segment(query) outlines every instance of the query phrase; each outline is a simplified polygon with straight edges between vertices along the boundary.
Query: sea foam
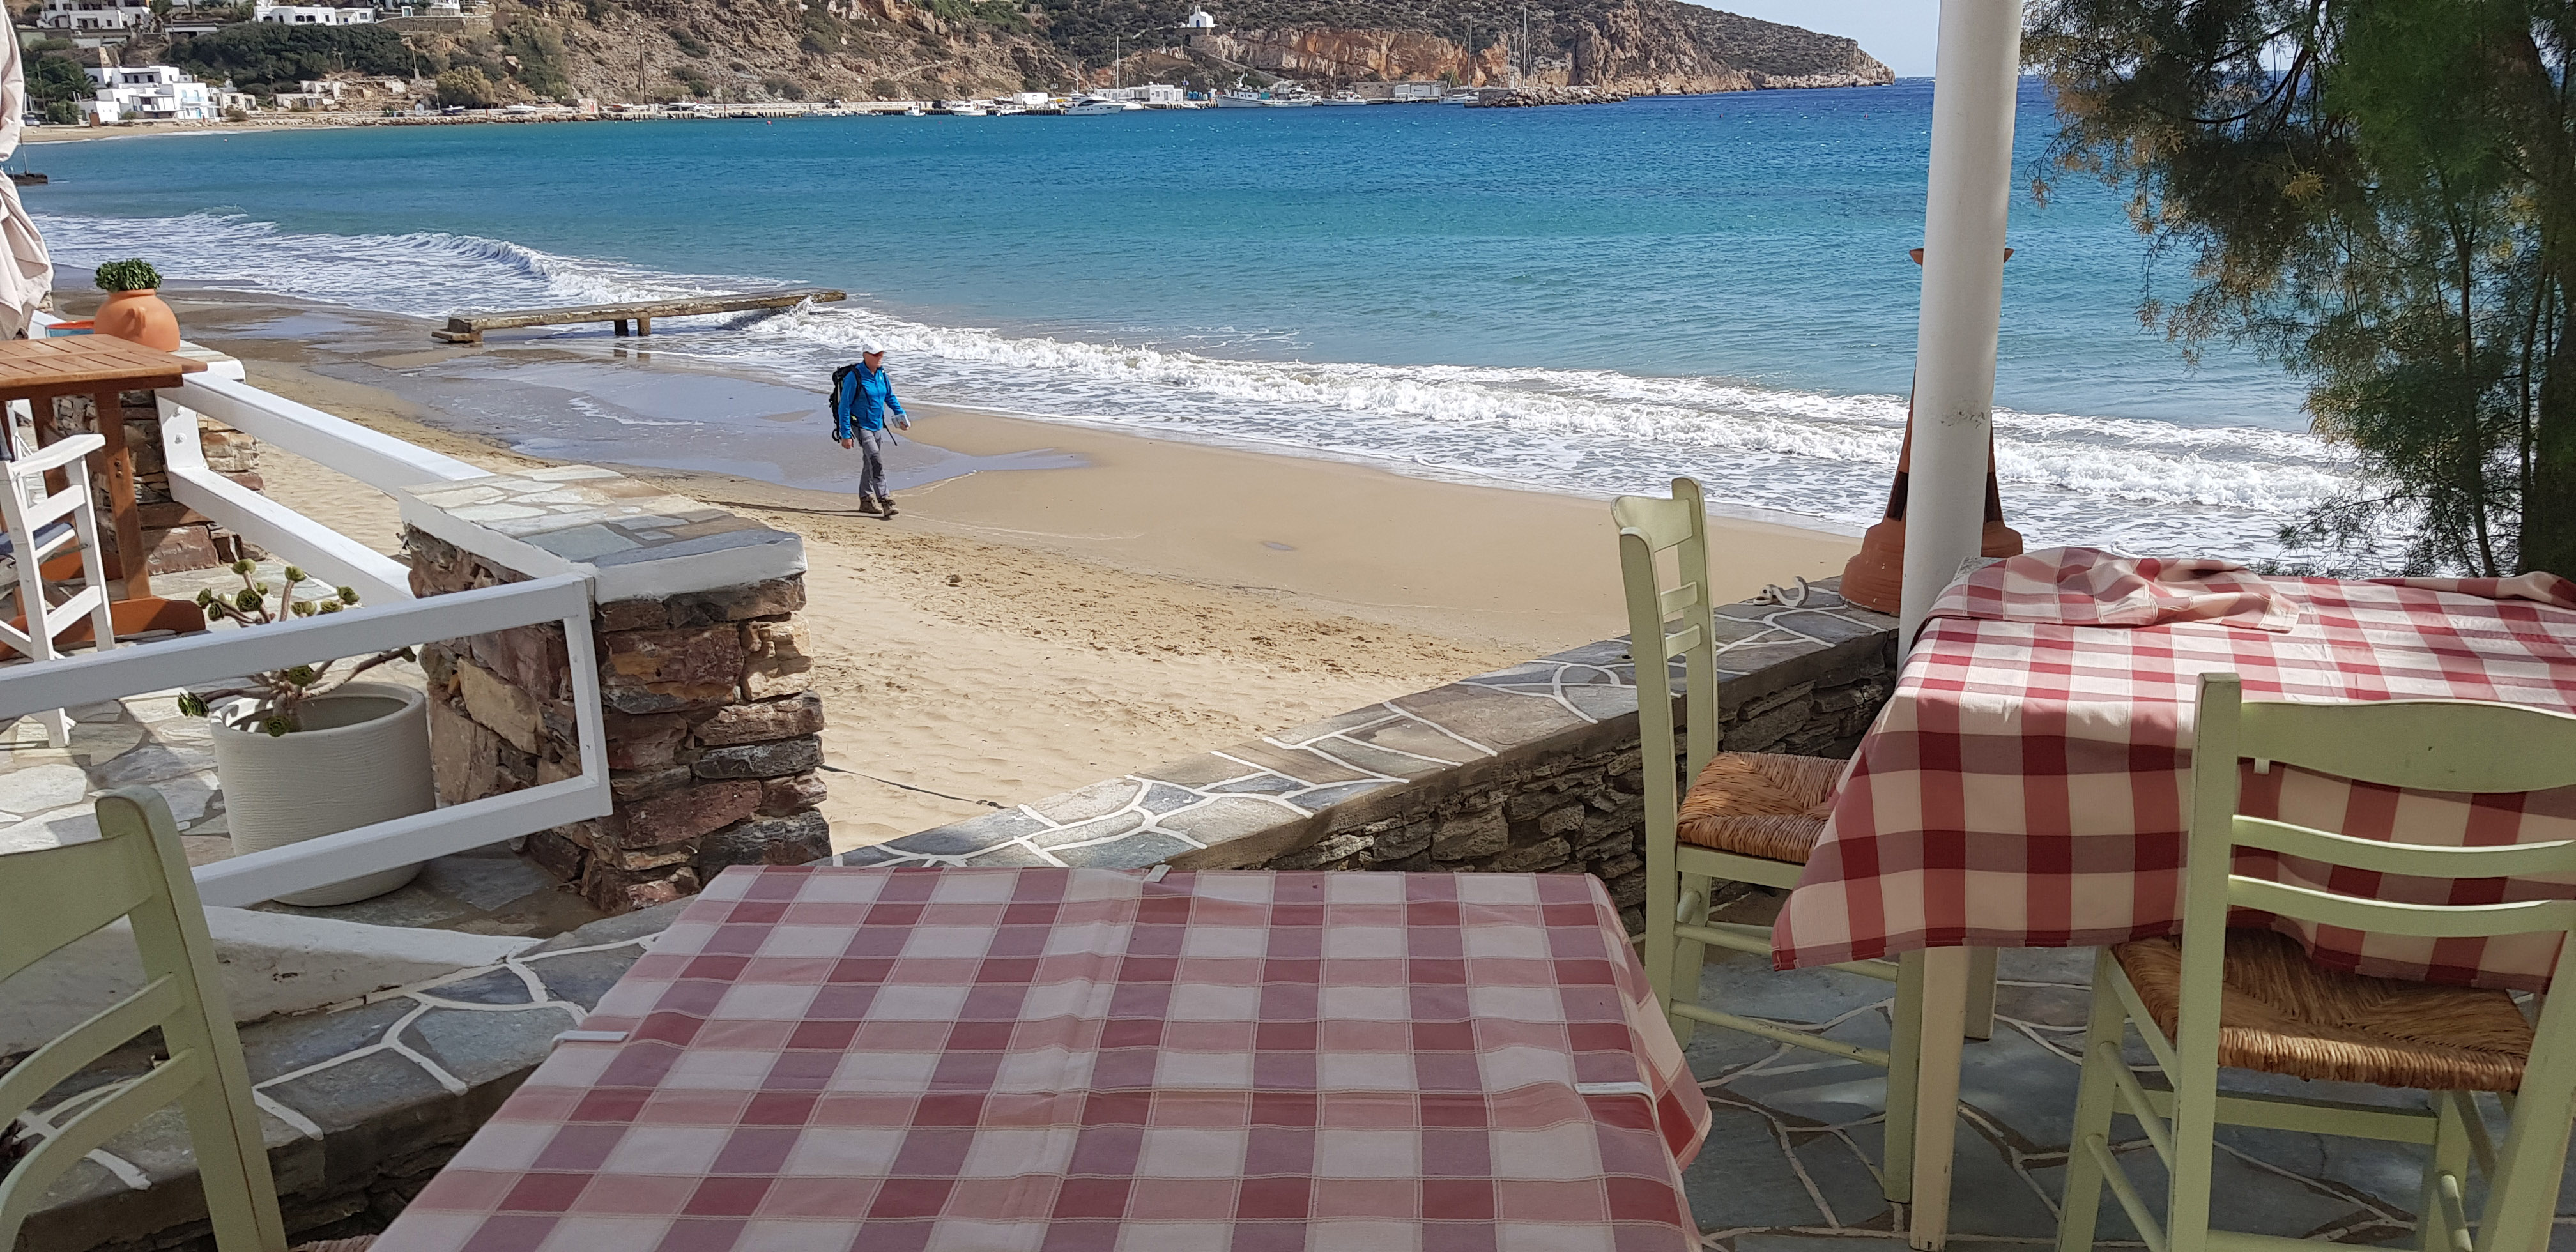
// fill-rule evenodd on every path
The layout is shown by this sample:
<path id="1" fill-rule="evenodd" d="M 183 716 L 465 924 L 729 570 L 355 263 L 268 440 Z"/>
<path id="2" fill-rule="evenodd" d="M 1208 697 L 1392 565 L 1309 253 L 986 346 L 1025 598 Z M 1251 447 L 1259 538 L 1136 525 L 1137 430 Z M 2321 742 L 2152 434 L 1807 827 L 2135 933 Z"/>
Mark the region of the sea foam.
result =
<path id="1" fill-rule="evenodd" d="M 1184 349 L 1121 342 L 1115 329 L 1043 333 L 915 321 L 873 307 L 863 293 L 848 303 L 660 325 L 655 352 L 816 387 L 865 338 L 888 343 L 902 395 L 1041 418 L 1380 464 L 1404 473 L 1597 496 L 1658 489 L 1673 476 L 1696 476 L 1732 511 L 1849 531 L 1877 519 L 1901 442 L 1906 402 L 1899 394 L 1832 394 L 1759 386 L 1728 378 L 1652 376 L 1601 370 L 1243 359 L 1209 343 L 1277 354 L 1280 330 L 1208 334 Z M 2348 485 L 2349 455 L 2296 431 L 1998 410 L 1998 468 L 2013 521 L 2035 544 L 2092 543 L 2125 548 L 2274 554 L 2277 528 Z M 60 261 L 78 266 L 145 251 L 174 279 L 271 291 L 376 310 L 433 317 L 464 308 L 640 299 L 780 284 L 761 276 L 684 274 L 549 253 L 504 240 L 443 233 L 343 236 L 290 232 L 236 214 L 136 220 L 49 214 L 39 220 Z M 604 327 L 554 331 L 560 337 L 597 337 Z"/>

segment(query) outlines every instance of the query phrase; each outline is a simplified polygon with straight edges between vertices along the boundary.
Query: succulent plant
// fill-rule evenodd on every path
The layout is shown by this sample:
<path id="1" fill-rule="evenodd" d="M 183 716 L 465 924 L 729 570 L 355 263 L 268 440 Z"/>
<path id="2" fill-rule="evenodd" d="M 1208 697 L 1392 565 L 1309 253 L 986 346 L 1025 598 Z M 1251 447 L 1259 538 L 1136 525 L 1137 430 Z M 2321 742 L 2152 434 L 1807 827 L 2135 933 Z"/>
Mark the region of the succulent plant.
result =
<path id="1" fill-rule="evenodd" d="M 370 656 L 336 678 L 331 675 L 343 662 L 336 660 L 255 673 L 242 680 L 242 685 L 211 691 L 189 691 L 177 697 L 182 714 L 200 717 L 212 716 L 214 701 L 242 698 L 250 701 L 247 711 L 227 715 L 230 726 L 280 736 L 302 729 L 302 711 L 309 701 L 334 690 L 368 670 L 391 661 L 416 659 L 413 649 L 407 647 Z M 232 620 L 246 627 L 337 613 L 360 603 L 353 587 L 326 587 L 295 565 L 284 566 L 282 587 L 258 579 L 256 562 L 244 559 L 229 567 L 242 580 L 242 588 L 226 595 L 209 588 L 198 592 L 195 601 L 210 621 Z M 298 589 L 309 582 L 322 590 L 299 598 Z"/>
<path id="2" fill-rule="evenodd" d="M 111 292 L 157 289 L 161 284 L 161 277 L 151 264 L 139 258 L 102 263 L 94 270 L 94 282 L 99 289 Z"/>

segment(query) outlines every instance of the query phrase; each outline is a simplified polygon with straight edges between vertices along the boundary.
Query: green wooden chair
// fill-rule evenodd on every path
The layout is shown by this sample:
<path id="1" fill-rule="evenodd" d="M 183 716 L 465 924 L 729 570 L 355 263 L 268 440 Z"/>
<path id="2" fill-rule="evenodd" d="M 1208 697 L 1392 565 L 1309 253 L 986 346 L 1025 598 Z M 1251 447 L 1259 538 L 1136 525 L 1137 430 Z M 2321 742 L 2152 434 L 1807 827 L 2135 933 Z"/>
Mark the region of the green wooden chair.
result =
<path id="1" fill-rule="evenodd" d="M 2155 1252 L 2314 1249 L 2315 1243 L 2209 1228 L 2216 1125 L 2228 1124 L 2426 1144 L 2419 1227 L 2424 1252 L 2535 1252 L 2548 1244 L 2576 1095 L 2576 992 L 2546 996 L 2535 1031 L 2507 993 L 2361 977 L 2313 965 L 2294 940 L 2267 930 L 2226 928 L 2231 906 L 2369 933 L 2432 939 L 2560 933 L 2552 988 L 2576 987 L 2576 900 L 2450 906 L 2381 902 L 2233 874 L 2233 848 L 2250 847 L 2373 873 L 2440 879 L 2576 874 L 2576 841 L 2496 847 L 2430 847 L 2359 838 L 2238 814 L 2238 759 L 2291 764 L 2345 778 L 2427 792 L 2518 793 L 2576 784 L 2576 717 L 2513 706 L 2451 701 L 2381 701 L 2339 704 L 2245 703 L 2235 674 L 2201 679 L 2182 937 L 2117 945 L 2099 955 L 2058 1245 L 2060 1252 L 2090 1249 L 2105 1183 Z M 2220 1066 L 2429 1091 L 2424 1110 L 2219 1091 Z M 2165 1214 L 2152 1213 L 2108 1146 L 2114 1112 L 2136 1117 L 2171 1177 Z M 2121 1057 L 2124 1025 L 2134 1021 L 2173 1090 L 2147 1090 Z M 2495 1145 L 2475 1096 L 2495 1091 L 2512 1118 L 2503 1145 Z M 2490 1188 L 2473 1238 L 2463 1200 L 2472 1161 Z"/>
<path id="2" fill-rule="evenodd" d="M 185 1114 L 217 1245 L 224 1252 L 281 1252 L 287 1245 L 245 1063 L 217 969 L 215 950 L 170 811 L 158 793 L 139 787 L 110 792 L 96 802 L 101 839 L 0 858 L 0 980 L 119 918 L 129 918 L 147 981 L 141 989 L 28 1055 L 0 1078 L 0 1127 L 5 1127 L 56 1085 L 147 1029 L 159 1027 L 169 1059 L 67 1121 L 25 1155 L 0 1183 L 0 1248 L 16 1247 L 21 1226 L 52 1182 L 82 1157 L 160 1108 L 177 1102 Z"/>
<path id="3" fill-rule="evenodd" d="M 1644 780 L 1647 881 L 1641 960 L 1679 1038 L 1687 1043 L 1696 1024 L 1710 1025 L 1889 1069 L 1883 1175 L 1886 1198 L 1901 1203 L 1909 1199 L 1921 1013 L 1921 957 L 1855 962 L 1833 967 L 1897 984 L 1890 1049 L 1860 1046 L 1701 1004 L 1699 973 L 1710 945 L 1770 959 L 1773 941 L 1768 927 L 1708 919 L 1714 879 L 1786 889 L 1795 886 L 1825 821 L 1821 809 L 1846 763 L 1835 759 L 1720 751 L 1712 595 L 1709 591 L 1705 505 L 1699 483 L 1674 479 L 1672 497 L 1623 496 L 1613 501 L 1637 682 Z M 1673 657 L 1684 659 L 1684 753 L 1677 773 L 1673 703 L 1654 694 Z M 1671 552 L 1677 573 L 1665 579 L 1657 558 Z M 1680 777 L 1694 780 L 1687 795 L 1681 794 Z"/>

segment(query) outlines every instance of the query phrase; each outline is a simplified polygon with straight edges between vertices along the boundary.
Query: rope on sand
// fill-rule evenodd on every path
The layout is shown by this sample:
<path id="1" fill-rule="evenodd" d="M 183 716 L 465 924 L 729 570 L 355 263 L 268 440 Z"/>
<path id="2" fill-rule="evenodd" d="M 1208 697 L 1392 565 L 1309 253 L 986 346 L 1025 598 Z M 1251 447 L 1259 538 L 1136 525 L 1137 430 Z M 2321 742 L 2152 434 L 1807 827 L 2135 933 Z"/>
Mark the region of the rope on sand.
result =
<path id="1" fill-rule="evenodd" d="M 862 516 L 879 516 L 854 509 L 825 509 L 778 504 L 712 499 L 705 499 L 705 503 L 723 507 L 788 512 L 812 515 L 857 517 Z"/>
<path id="2" fill-rule="evenodd" d="M 890 780 L 841 767 L 825 764 L 818 767 L 831 772 L 847 774 L 868 779 L 886 785 L 913 792 L 964 803 L 976 804 L 997 810 L 1008 807 L 991 801 L 958 796 Z"/>

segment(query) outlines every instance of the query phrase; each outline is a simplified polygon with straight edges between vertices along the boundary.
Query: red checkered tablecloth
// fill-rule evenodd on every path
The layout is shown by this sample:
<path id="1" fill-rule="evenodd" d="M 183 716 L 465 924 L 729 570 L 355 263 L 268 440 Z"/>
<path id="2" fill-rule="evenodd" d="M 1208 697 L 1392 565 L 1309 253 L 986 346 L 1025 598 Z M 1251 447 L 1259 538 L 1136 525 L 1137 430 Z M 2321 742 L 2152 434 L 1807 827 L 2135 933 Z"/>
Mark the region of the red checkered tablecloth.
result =
<path id="1" fill-rule="evenodd" d="M 628 1032 L 623 1043 L 563 1042 L 380 1239 L 377 1252 L 804 1252 L 1211 1252 L 1679 1252 L 1696 1246 L 1678 1176 L 1707 1130 L 1708 1112 L 1599 883 L 1584 875 L 1211 872 L 1145 876 L 1103 870 L 736 868 L 718 877 L 599 1004 L 582 1029 Z"/>
<path id="2" fill-rule="evenodd" d="M 2179 932 L 2190 722 L 2200 673 L 2237 672 L 2249 700 L 2477 699 L 2576 712 L 2576 612 L 2530 599 L 2493 599 L 2425 586 L 2318 579 L 2271 579 L 2271 587 L 2300 612 L 2286 633 L 2186 620 L 2128 629 L 1941 615 L 1931 619 L 1840 790 L 1830 822 L 1774 930 L 1778 966 L 1795 968 L 1941 946 L 2091 946 Z M 2519 797 L 2398 792 L 2279 766 L 2259 775 L 2247 766 L 2241 811 L 2364 836 L 2457 847 L 2576 838 L 2576 788 Z M 2546 982 L 2556 938 L 2414 941 L 2330 929 L 2299 933 L 2322 963 L 2379 976 L 2535 989 Z M 2576 896 L 2576 884 L 2526 880 L 2430 881 L 2366 874 L 2240 850 L 2238 871 L 2386 899 L 2457 903 Z M 1944 606 L 1964 613 L 1970 598 L 1950 595 Z"/>

